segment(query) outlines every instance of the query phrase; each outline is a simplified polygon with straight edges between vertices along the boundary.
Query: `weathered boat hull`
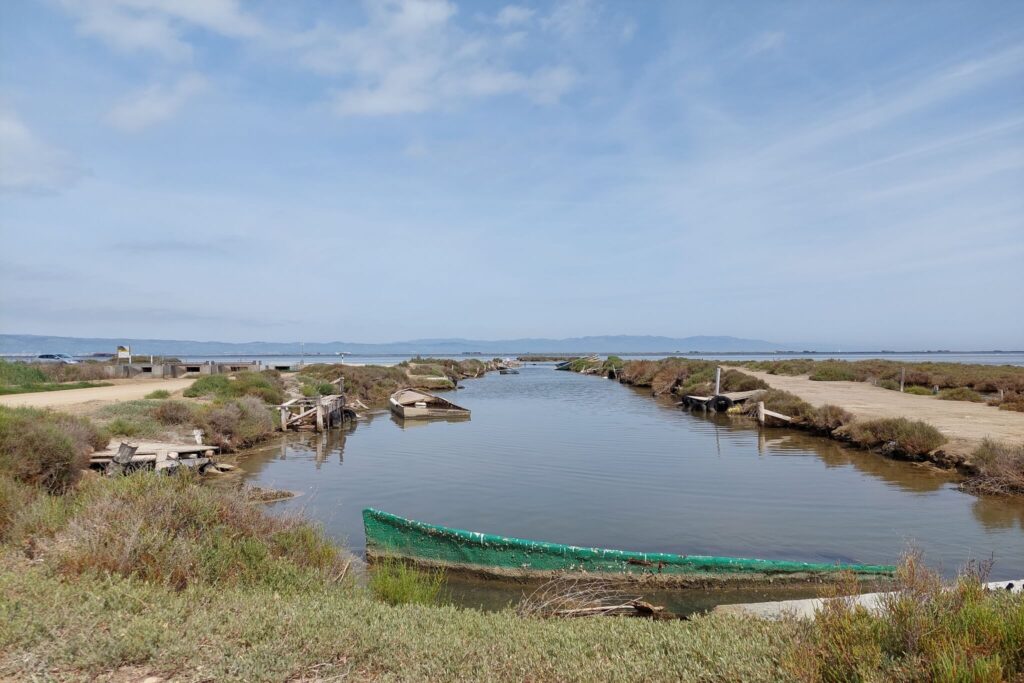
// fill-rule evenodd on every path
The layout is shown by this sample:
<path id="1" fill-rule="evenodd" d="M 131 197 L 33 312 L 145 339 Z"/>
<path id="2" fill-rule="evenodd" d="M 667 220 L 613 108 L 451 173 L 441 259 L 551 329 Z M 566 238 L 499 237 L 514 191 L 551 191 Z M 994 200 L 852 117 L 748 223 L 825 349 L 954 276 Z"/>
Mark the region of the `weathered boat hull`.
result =
<path id="1" fill-rule="evenodd" d="M 572 546 L 491 535 L 422 523 L 373 509 L 364 509 L 363 516 L 368 558 L 397 558 L 425 565 L 503 578 L 526 579 L 547 578 L 567 572 L 586 572 L 609 578 L 631 581 L 649 581 L 684 587 L 732 587 L 770 583 L 804 583 L 824 580 L 843 572 L 853 573 L 860 581 L 880 582 L 892 577 L 896 567 L 887 565 L 833 564 L 636 552 Z"/>
<path id="2" fill-rule="evenodd" d="M 466 410 L 450 409 L 441 409 L 421 408 L 404 406 L 396 403 L 391 403 L 391 410 L 398 416 L 404 419 L 420 419 L 451 418 L 470 417 L 470 411 Z"/>
<path id="3" fill-rule="evenodd" d="M 403 419 L 463 418 L 470 416 L 470 411 L 449 401 L 423 391 L 411 389 L 402 389 L 392 394 L 389 400 L 390 409 L 394 414 Z"/>

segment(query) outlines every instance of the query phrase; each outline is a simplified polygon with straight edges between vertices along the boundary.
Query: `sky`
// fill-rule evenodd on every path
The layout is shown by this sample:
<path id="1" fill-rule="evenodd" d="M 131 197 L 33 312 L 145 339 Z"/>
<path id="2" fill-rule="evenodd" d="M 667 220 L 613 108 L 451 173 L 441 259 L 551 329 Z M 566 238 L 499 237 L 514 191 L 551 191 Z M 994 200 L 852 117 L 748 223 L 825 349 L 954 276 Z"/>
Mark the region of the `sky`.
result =
<path id="1" fill-rule="evenodd" d="M 6 0 L 0 14 L 0 333 L 217 340 L 375 342 L 430 337 L 491 339 L 615 334 L 730 335 L 792 344 L 897 349 L 1024 349 L 1024 2 L 652 2 L 557 0 L 551 2 L 130 0 Z"/>

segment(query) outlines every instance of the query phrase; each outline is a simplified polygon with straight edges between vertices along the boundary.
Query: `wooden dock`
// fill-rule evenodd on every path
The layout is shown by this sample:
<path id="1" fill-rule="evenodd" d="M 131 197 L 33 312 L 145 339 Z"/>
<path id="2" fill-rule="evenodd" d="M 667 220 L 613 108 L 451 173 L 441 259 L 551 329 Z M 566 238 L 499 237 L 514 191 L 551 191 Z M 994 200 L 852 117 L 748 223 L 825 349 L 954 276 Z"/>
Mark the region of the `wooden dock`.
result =
<path id="1" fill-rule="evenodd" d="M 319 397 L 308 397 L 292 399 L 279 406 L 280 424 L 282 431 L 295 430 L 314 430 L 319 433 L 341 425 L 346 417 L 345 397 L 341 393 Z"/>
<path id="2" fill-rule="evenodd" d="M 204 444 L 186 444 L 162 442 L 118 442 L 101 451 L 94 452 L 90 457 L 90 467 L 108 469 L 114 464 L 129 469 L 153 468 L 158 471 L 183 467 L 203 469 L 210 464 L 220 449 L 216 446 Z"/>
<path id="3" fill-rule="evenodd" d="M 762 390 L 752 390 L 750 391 L 722 393 L 711 396 L 688 395 L 683 397 L 681 405 L 690 408 L 701 408 L 705 410 L 710 410 L 718 412 L 725 412 L 734 405 L 744 403 L 751 397 L 760 392 Z"/>

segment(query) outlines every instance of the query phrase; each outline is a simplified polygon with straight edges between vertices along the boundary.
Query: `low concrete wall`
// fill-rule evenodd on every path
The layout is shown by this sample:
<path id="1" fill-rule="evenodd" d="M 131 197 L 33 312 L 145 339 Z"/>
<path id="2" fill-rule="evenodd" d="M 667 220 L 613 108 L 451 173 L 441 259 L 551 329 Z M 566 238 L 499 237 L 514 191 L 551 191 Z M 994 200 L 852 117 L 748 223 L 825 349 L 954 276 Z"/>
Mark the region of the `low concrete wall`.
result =
<path id="1" fill-rule="evenodd" d="M 132 378 L 178 378 L 199 375 L 199 376 L 247 371 L 258 371 L 262 369 L 262 365 L 260 361 L 224 363 L 208 361 L 192 363 L 142 363 L 120 364 L 106 366 L 105 371 L 108 377 L 113 379 Z"/>

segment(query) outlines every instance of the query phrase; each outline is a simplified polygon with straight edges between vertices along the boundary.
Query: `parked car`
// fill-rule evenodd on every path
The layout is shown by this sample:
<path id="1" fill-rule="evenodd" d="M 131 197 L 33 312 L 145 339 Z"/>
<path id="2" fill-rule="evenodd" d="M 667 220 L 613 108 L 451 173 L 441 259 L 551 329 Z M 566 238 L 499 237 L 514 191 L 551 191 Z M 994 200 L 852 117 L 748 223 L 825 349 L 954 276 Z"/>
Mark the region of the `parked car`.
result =
<path id="1" fill-rule="evenodd" d="M 57 354 L 40 354 L 34 362 L 46 364 L 78 364 L 78 361 L 68 354 L 59 353 Z"/>

